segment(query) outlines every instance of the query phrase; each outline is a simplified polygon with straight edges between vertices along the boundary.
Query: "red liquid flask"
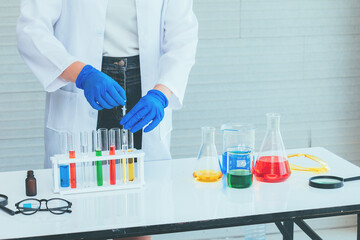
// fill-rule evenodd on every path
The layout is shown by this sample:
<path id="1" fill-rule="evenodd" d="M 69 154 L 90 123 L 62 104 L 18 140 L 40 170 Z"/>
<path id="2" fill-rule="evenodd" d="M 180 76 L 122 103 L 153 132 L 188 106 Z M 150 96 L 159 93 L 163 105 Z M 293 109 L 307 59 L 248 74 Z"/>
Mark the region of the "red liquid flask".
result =
<path id="1" fill-rule="evenodd" d="M 254 173 L 256 177 L 257 180 L 263 182 L 272 182 L 272 183 L 285 181 L 290 175 L 291 174 L 290 167 L 287 159 L 279 159 L 279 157 L 277 156 L 263 156 L 258 159 L 255 165 Z"/>
<path id="2" fill-rule="evenodd" d="M 282 138 L 280 132 L 280 115 L 275 113 L 267 113 L 267 130 L 256 161 L 254 171 L 254 175 L 257 180 L 263 182 L 267 182 L 271 183 L 282 182 L 289 178 L 291 174 L 289 163 L 287 159 L 285 149 Z"/>

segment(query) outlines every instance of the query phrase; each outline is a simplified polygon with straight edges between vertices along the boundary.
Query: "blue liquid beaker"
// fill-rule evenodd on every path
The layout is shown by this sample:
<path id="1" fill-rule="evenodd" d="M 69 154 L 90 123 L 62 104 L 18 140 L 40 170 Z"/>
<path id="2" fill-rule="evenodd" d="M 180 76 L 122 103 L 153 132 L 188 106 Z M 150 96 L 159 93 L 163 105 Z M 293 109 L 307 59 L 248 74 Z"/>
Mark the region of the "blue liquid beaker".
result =
<path id="1" fill-rule="evenodd" d="M 248 151 L 253 152 L 255 145 L 255 127 L 250 124 L 225 124 L 220 127 L 223 133 L 223 142 L 222 161 L 220 164 L 222 173 L 225 174 L 227 173 L 227 161 L 228 149 L 238 147 L 244 150 L 244 151 Z M 236 165 L 234 157 L 230 157 L 229 162 L 230 166 Z"/>

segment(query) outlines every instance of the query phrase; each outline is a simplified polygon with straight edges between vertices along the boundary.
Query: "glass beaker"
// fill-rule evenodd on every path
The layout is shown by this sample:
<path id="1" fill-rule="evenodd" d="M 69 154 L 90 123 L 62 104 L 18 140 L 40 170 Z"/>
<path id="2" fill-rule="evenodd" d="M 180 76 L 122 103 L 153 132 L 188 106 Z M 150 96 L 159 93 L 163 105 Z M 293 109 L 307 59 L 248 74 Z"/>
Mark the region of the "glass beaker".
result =
<path id="1" fill-rule="evenodd" d="M 255 127 L 250 124 L 235 124 L 229 123 L 221 125 L 221 129 L 223 133 L 223 143 L 222 160 L 221 169 L 223 174 L 227 174 L 227 149 L 237 147 L 241 147 L 245 149 L 251 149 L 251 153 L 254 149 L 255 143 Z M 230 159 L 230 165 L 236 165 L 236 162 L 232 163 L 232 159 Z"/>
<path id="2" fill-rule="evenodd" d="M 246 188 L 251 186 L 253 178 L 252 169 L 253 149 L 245 146 L 239 146 L 235 147 L 227 148 L 227 185 L 232 188 Z"/>
<path id="3" fill-rule="evenodd" d="M 223 174 L 220 170 L 217 152 L 215 144 L 215 127 L 202 127 L 202 142 L 200 150 L 197 159 L 196 165 L 196 169 L 193 173 L 193 177 L 198 181 L 203 182 L 215 182 L 221 179 Z"/>
<path id="4" fill-rule="evenodd" d="M 254 170 L 254 174 L 257 180 L 263 182 L 272 182 L 272 183 L 285 181 L 289 177 L 291 173 L 290 167 L 287 158 L 282 138 L 280 132 L 280 115 L 275 113 L 266 113 L 267 119 L 267 130 L 263 141 L 256 161 Z"/>

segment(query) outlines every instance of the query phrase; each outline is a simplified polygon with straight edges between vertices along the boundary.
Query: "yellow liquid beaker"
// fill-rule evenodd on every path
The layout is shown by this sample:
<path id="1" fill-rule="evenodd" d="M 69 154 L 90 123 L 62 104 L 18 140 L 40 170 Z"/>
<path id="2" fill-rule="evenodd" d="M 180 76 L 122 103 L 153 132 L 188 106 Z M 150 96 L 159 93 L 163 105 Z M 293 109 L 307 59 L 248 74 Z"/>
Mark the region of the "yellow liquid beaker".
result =
<path id="1" fill-rule="evenodd" d="M 193 172 L 193 176 L 197 181 L 202 182 L 215 182 L 221 179 L 223 175 L 221 171 L 207 170 L 200 170 Z"/>

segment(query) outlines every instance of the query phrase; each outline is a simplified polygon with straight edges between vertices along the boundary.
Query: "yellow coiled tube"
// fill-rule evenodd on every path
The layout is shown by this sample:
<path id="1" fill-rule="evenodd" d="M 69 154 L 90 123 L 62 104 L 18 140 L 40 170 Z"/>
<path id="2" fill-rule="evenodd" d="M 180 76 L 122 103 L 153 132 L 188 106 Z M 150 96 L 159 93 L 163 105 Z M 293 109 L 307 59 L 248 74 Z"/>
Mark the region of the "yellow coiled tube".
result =
<path id="1" fill-rule="evenodd" d="M 322 166 L 318 167 L 304 167 L 293 164 L 290 163 L 291 170 L 299 171 L 303 171 L 312 172 L 318 174 L 324 173 L 328 172 L 329 168 L 326 162 L 325 162 L 321 159 L 315 156 L 307 154 L 290 154 L 292 155 L 288 155 L 288 158 L 296 157 L 300 157 L 302 156 L 310 159 L 314 161 L 319 163 Z"/>

